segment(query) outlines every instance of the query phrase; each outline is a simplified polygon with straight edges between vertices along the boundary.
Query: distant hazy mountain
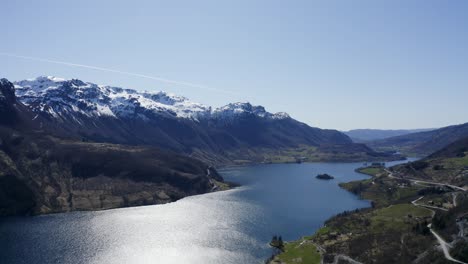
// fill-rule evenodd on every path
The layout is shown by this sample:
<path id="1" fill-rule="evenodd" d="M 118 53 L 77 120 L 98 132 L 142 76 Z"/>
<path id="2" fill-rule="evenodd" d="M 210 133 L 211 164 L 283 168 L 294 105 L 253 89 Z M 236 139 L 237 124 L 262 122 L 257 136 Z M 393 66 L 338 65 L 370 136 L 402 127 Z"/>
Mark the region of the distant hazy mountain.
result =
<path id="1" fill-rule="evenodd" d="M 404 130 L 406 129 L 396 130 L 392 130 L 372 129 L 356 129 L 343 132 L 350 137 L 354 142 L 365 142 L 393 137 L 407 134 L 428 131 L 435 129 L 412 129 Z"/>
<path id="2" fill-rule="evenodd" d="M 316 156 L 334 160 L 333 156 L 337 156 L 337 150 L 358 153 L 354 159 L 367 155 L 378 156 L 374 151 L 362 144 L 355 144 L 347 135 L 335 130 L 327 130 L 311 127 L 292 118 L 287 113 L 269 113 L 261 106 L 254 106 L 249 103 L 232 103 L 216 109 L 193 102 L 184 97 L 161 92 L 140 92 L 135 90 L 94 84 L 75 79 L 67 80 L 49 76 L 15 82 L 16 95 L 21 102 L 26 105 L 40 118 L 46 119 L 62 134 L 90 141 L 137 145 L 153 145 L 186 154 L 214 163 L 224 163 L 234 160 L 245 160 L 264 161 L 264 153 L 276 153 L 277 149 L 297 148 L 304 145 L 319 153 L 326 152 L 326 155 Z M 347 159 L 342 154 L 339 159 Z"/>
<path id="3" fill-rule="evenodd" d="M 408 134 L 369 142 L 368 145 L 377 150 L 397 150 L 407 154 L 411 154 L 415 155 L 424 156 L 431 154 L 465 137 L 468 137 L 468 123 L 465 124 L 450 126 L 428 131 Z"/>

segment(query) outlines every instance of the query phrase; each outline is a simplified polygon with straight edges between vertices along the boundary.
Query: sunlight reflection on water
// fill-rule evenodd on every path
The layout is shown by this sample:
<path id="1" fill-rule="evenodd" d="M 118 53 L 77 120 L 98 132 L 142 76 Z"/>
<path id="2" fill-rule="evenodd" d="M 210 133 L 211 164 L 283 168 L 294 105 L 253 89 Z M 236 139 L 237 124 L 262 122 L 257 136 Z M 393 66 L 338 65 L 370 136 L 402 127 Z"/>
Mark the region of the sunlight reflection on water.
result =
<path id="1" fill-rule="evenodd" d="M 262 263 L 271 255 L 272 249 L 267 245 L 273 234 L 279 234 L 286 240 L 296 239 L 304 235 L 310 235 L 317 229 L 331 216 L 342 211 L 369 206 L 369 202 L 360 199 L 339 187 L 338 182 L 357 180 L 368 177 L 353 171 L 361 163 L 312 163 L 310 164 L 287 164 L 267 165 L 225 169 L 220 171 L 226 179 L 240 183 L 244 186 L 228 191 L 188 197 L 169 204 L 117 209 L 93 212 L 79 212 L 31 217 L 15 217 L 0 219 L 0 262 L 12 264 L 19 263 L 148 263 Z M 335 180 L 323 181 L 315 179 L 316 174 L 325 172 L 335 176 Z"/>

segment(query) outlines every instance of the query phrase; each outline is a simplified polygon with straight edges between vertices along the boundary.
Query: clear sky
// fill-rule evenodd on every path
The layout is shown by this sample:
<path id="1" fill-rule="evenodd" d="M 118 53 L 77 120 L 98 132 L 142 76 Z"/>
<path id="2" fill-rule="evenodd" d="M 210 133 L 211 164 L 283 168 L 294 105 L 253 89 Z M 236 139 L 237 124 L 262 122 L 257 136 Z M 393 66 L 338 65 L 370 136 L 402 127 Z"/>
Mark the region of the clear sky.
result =
<path id="1" fill-rule="evenodd" d="M 119 73 L 0 55 L 0 76 L 15 80 L 50 75 L 143 90 L 163 90 L 186 96 L 194 101 L 216 106 L 236 101 L 247 101 L 265 106 L 270 112 L 285 111 L 295 118 L 314 126 L 339 129 L 366 128 L 426 128 L 468 122 L 468 1 L 372 1 L 273 1 L 236 0 L 230 1 L 177 1 L 119 1 L 113 0 L 35 1 L 2 0 L 0 20 L 0 52 L 93 66 L 163 78 L 189 84 L 173 83 Z"/>

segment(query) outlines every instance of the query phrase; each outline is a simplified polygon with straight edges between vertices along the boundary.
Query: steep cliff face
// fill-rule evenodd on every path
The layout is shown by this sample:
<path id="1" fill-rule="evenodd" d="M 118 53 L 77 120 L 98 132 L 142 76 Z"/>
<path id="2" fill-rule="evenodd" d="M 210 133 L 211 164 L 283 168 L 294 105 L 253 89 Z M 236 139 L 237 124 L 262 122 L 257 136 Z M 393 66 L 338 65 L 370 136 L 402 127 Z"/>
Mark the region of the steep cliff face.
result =
<path id="1" fill-rule="evenodd" d="M 14 86 L 9 82 L 5 79 L 0 79 L 0 124 L 7 125 L 12 125 L 17 117 L 16 118 L 16 113 L 14 105 L 15 105 L 16 101 Z"/>
<path id="2" fill-rule="evenodd" d="M 0 135 L 2 142 L 0 149 L 1 184 L 0 195 L 2 201 L 0 214 L 47 213 L 80 210 L 92 210 L 163 203 L 177 200 L 185 196 L 209 192 L 215 188 L 217 181 L 223 181 L 213 169 L 207 176 L 208 166 L 199 161 L 175 154 L 155 149 L 106 144 L 67 141 L 40 135 L 27 135 L 7 130 L 1 130 Z"/>
<path id="3" fill-rule="evenodd" d="M 3 79 L 0 83 L 0 174 L 0 215 L 36 214 L 72 211 L 77 210 L 93 210 L 163 203 L 177 200 L 185 196 L 209 192 L 216 189 L 217 184 L 223 180 L 212 168 L 200 161 L 165 150 L 149 147 L 141 147 L 77 141 L 73 139 L 58 138 L 50 135 L 43 128 L 49 124 L 39 118 L 15 98 L 11 83 Z"/>

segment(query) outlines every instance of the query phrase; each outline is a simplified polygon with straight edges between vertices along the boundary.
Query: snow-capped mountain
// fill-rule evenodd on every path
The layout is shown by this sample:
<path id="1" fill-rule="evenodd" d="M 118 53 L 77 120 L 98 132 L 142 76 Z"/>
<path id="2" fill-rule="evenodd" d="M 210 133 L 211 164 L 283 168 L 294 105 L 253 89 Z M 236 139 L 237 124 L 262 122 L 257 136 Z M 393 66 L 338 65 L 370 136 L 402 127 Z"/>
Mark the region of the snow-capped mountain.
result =
<path id="1" fill-rule="evenodd" d="M 51 76 L 42 76 L 37 78 L 15 82 L 16 94 L 20 101 L 32 108 L 35 112 L 48 114 L 56 118 L 67 118 L 75 113 L 89 117 L 100 117 L 105 116 L 119 118 L 131 118 L 150 119 L 155 115 L 163 115 L 169 117 L 183 118 L 196 120 L 213 118 L 231 119 L 244 114 L 252 114 L 259 117 L 277 119 L 290 118 L 286 113 L 273 114 L 268 112 L 261 106 L 253 106 L 249 103 L 235 103 L 214 109 L 199 103 L 195 103 L 184 97 L 162 92 L 140 92 L 136 90 L 95 84 L 75 79 L 68 80 Z M 78 117 L 74 117 L 78 121 Z"/>
<path id="2" fill-rule="evenodd" d="M 16 94 L 20 101 L 29 106 L 35 111 L 40 112 L 47 112 L 55 117 L 60 117 L 65 114 L 74 113 L 79 113 L 87 116 L 136 117 L 146 118 L 146 114 L 160 114 L 184 118 L 196 118 L 209 114 L 211 110 L 210 107 L 189 101 L 187 98 L 170 94 L 163 92 L 141 92 L 130 89 L 100 85 L 75 79 L 67 80 L 50 76 L 43 76 L 35 79 L 26 80 L 15 82 Z"/>
<path id="3" fill-rule="evenodd" d="M 184 97 L 162 92 L 146 92 L 96 84 L 75 79 L 69 80 L 49 76 L 33 79 L 13 82 L 18 103 L 29 114 L 24 116 L 36 131 L 46 133 L 63 138 L 95 142 L 105 142 L 131 145 L 154 146 L 185 154 L 215 163 L 222 163 L 228 160 L 253 160 L 262 161 L 265 153 L 271 153 L 275 150 L 297 148 L 301 146 L 313 146 L 328 153 L 336 151 L 336 147 L 354 152 L 367 153 L 373 151 L 362 145 L 353 144 L 349 137 L 338 131 L 311 127 L 290 117 L 285 113 L 269 113 L 261 106 L 255 106 L 249 103 L 232 103 L 222 107 L 214 108 L 191 101 Z"/>
<path id="4" fill-rule="evenodd" d="M 107 209 L 121 207 L 163 203 L 176 200 L 186 196 L 213 191 L 222 178 L 211 165 L 183 154 L 148 145 L 132 146 L 128 144 L 97 144 L 82 134 L 74 134 L 72 130 L 64 130 L 77 122 L 55 122 L 56 118 L 44 118 L 16 99 L 14 85 L 6 79 L 0 79 L 0 216 L 11 215 L 24 215 L 73 211 Z M 95 127 L 93 134 L 103 130 L 108 135 L 119 128 L 118 122 L 112 122 L 105 131 L 105 126 Z M 82 118 L 91 124 L 96 120 L 97 125 L 100 118 Z"/>
<path id="5" fill-rule="evenodd" d="M 291 118 L 288 114 L 283 112 L 279 112 L 274 114 L 267 112 L 263 106 L 254 106 L 249 103 L 243 103 L 237 102 L 239 103 L 231 103 L 225 106 L 214 109 L 210 115 L 214 118 L 232 118 L 239 115 L 246 114 L 252 114 L 256 116 L 264 118 L 278 119 L 282 119 Z"/>

